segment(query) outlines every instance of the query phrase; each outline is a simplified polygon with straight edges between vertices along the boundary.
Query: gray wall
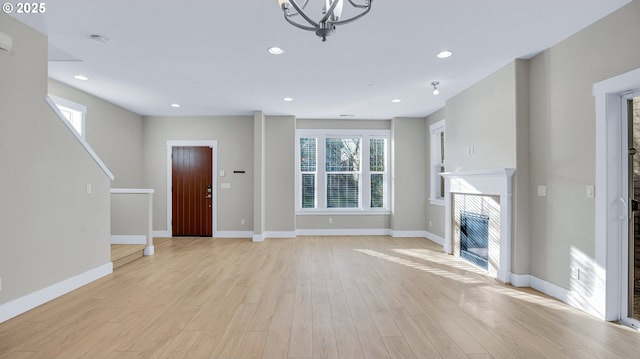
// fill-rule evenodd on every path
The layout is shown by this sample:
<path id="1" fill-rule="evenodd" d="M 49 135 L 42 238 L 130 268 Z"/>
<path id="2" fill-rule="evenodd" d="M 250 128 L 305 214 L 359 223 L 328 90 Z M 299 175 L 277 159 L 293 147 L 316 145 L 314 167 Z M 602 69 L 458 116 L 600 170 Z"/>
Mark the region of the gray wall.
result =
<path id="1" fill-rule="evenodd" d="M 446 163 L 446 170 L 450 172 L 484 169 L 505 168 L 516 168 L 516 124 L 515 119 L 516 113 L 515 88 L 516 80 L 515 63 L 511 62 L 496 72 L 453 97 L 446 102 L 446 139 L 445 143 Z M 469 155 L 468 146 L 474 146 L 475 154 Z"/>
<path id="2" fill-rule="evenodd" d="M 111 194 L 111 235 L 142 235 L 146 236 L 148 233 L 148 194 Z"/>
<path id="3" fill-rule="evenodd" d="M 86 140 L 100 157 L 114 175 L 115 179 L 112 183 L 112 188 L 140 188 L 142 184 L 142 117 L 136 114 L 91 95 L 49 78 L 48 89 L 50 94 L 87 106 L 87 112 L 85 118 Z"/>
<path id="4" fill-rule="evenodd" d="M 155 189 L 153 230 L 166 230 L 167 152 L 167 140 L 218 140 L 217 165 L 218 171 L 223 170 L 227 173 L 223 178 L 218 177 L 218 195 L 217 206 L 219 231 L 253 231 L 253 153 L 254 141 L 253 132 L 254 120 L 253 116 L 239 117 L 147 117 L 143 118 L 143 149 L 144 187 Z M 220 182 L 231 183 L 231 189 L 220 189 Z M 233 170 L 245 170 L 245 174 L 234 174 Z M 245 225 L 241 225 L 241 219 L 245 219 Z"/>
<path id="5" fill-rule="evenodd" d="M 266 231 L 281 231 L 288 232 L 295 231 L 296 226 L 295 205 L 295 132 L 296 120 L 294 116 L 280 117 L 266 117 L 266 120 L 266 220 Z"/>
<path id="6" fill-rule="evenodd" d="M 0 13 L 0 29 L 12 36 L 14 46 L 11 52 L 0 51 L 0 139 L 0 162 L 3 166 L 0 178 L 0 196 L 3 204 L 0 208 L 0 276 L 2 280 L 0 305 L 69 278 L 110 263 L 109 196 L 110 180 L 107 176 L 44 101 L 47 91 L 47 38 L 5 14 Z M 86 184 L 92 184 L 92 194 L 86 194 Z"/>
<path id="7" fill-rule="evenodd" d="M 392 136 L 392 189 L 393 196 L 392 229 L 396 231 L 423 231 L 427 229 L 426 205 L 428 201 L 427 168 L 425 158 L 428 154 L 425 133 L 425 118 L 395 118 L 391 120 Z"/>
<path id="8" fill-rule="evenodd" d="M 430 202 L 427 202 L 426 207 L 426 219 L 427 231 L 442 238 L 445 238 L 445 215 L 444 206 L 431 204 Z M 430 193 L 431 179 L 429 173 L 431 151 L 429 126 L 446 118 L 446 108 L 443 108 L 430 115 L 426 119 L 425 128 L 424 132 L 426 141 L 425 154 L 425 165 L 427 169 L 426 181 L 425 182 L 425 189 L 428 197 Z M 445 151 L 445 171 L 450 171 L 447 166 L 448 160 L 447 154 Z M 445 137 L 448 137 L 447 129 L 445 129 Z"/>
<path id="9" fill-rule="evenodd" d="M 592 95 L 592 87 L 594 83 L 640 67 L 640 1 L 634 1 L 566 40 L 530 60 L 530 98 L 531 116 L 530 120 L 531 164 L 531 274 L 565 288 L 570 288 L 570 250 L 574 248 L 593 259 L 595 238 L 594 229 L 595 200 L 586 198 L 585 187 L 595 182 L 595 101 Z M 547 198 L 535 195 L 537 185 L 547 185 Z"/>

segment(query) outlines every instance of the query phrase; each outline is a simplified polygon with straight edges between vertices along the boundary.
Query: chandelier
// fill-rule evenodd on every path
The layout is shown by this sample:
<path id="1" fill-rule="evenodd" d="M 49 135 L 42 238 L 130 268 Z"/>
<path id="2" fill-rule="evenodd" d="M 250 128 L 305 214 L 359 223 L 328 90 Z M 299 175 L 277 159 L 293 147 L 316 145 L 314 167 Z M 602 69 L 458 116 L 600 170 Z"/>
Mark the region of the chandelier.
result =
<path id="1" fill-rule="evenodd" d="M 347 19 L 341 19 L 344 2 L 344 0 L 324 0 L 322 11 L 323 17 L 315 23 L 304 11 L 310 0 L 304 0 L 304 4 L 300 5 L 294 0 L 278 0 L 279 5 L 283 11 L 285 20 L 294 26 L 307 31 L 314 31 L 316 35 L 322 38 L 322 41 L 326 41 L 326 38 L 334 33 L 337 25 L 341 25 L 349 23 L 367 14 L 371 9 L 372 0 L 363 0 L 362 4 L 355 2 L 361 0 L 347 0 L 350 5 L 359 11 L 356 15 Z M 296 19 L 298 16 L 303 19 Z"/>

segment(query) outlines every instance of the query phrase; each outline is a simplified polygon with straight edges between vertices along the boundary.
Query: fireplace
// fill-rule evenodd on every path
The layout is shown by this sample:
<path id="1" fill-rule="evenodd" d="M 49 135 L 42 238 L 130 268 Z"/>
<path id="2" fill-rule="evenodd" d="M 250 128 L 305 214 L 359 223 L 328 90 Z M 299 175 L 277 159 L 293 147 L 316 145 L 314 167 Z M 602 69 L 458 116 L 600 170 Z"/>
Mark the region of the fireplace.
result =
<path id="1" fill-rule="evenodd" d="M 485 270 L 488 270 L 489 229 L 489 216 L 483 214 L 465 211 L 460 213 L 460 257 L 477 266 Z"/>
<path id="2" fill-rule="evenodd" d="M 505 283 L 510 282 L 511 267 L 512 195 L 512 179 L 515 169 L 504 169 L 442 173 L 445 180 L 445 236 L 444 251 L 462 258 L 487 271 L 488 274 Z"/>

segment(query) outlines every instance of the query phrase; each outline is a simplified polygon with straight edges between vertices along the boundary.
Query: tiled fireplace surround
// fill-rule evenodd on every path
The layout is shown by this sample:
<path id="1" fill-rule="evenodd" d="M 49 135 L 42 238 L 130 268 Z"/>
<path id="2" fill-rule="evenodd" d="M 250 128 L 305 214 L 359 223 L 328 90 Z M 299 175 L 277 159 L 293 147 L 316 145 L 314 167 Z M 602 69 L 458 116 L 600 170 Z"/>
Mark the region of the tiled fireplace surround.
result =
<path id="1" fill-rule="evenodd" d="M 489 274 L 504 283 L 510 282 L 511 262 L 512 205 L 512 178 L 516 169 L 506 168 L 499 169 L 455 172 L 442 173 L 445 180 L 445 238 L 444 251 L 455 256 L 460 256 L 460 228 L 459 224 L 461 208 L 455 208 L 462 202 L 465 195 L 483 196 L 486 203 L 491 204 L 489 223 Z"/>

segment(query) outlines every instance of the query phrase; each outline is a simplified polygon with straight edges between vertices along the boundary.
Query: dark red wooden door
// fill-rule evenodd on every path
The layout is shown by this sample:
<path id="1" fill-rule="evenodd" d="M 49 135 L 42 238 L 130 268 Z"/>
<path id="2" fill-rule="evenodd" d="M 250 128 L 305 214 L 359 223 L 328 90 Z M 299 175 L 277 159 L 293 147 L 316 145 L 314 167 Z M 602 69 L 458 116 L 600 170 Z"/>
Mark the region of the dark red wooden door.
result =
<path id="1" fill-rule="evenodd" d="M 212 236 L 212 147 L 172 147 L 172 236 Z"/>

